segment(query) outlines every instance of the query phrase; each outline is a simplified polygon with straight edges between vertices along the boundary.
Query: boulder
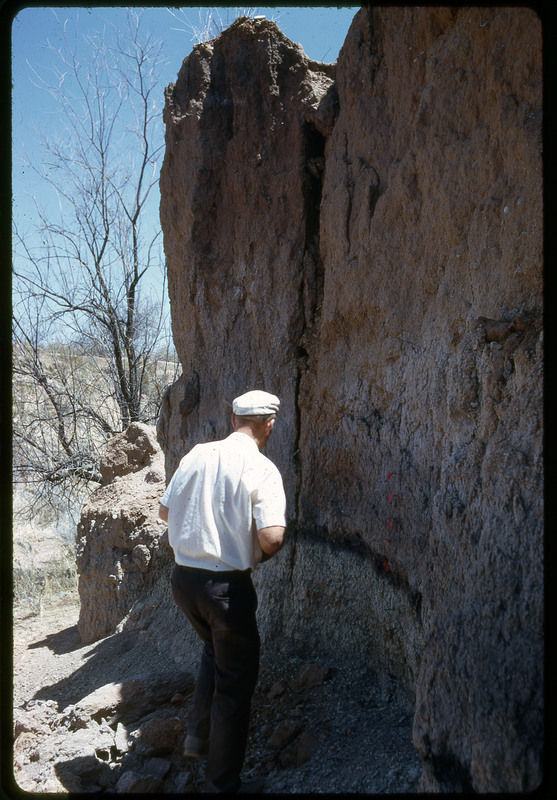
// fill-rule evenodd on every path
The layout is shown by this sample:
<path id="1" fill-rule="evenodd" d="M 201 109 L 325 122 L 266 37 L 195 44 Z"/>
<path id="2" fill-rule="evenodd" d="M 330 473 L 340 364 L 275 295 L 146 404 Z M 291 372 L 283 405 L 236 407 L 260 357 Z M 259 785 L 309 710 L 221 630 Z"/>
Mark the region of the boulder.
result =
<path id="1" fill-rule="evenodd" d="M 194 683 L 193 676 L 188 672 L 169 671 L 162 673 L 151 673 L 140 675 L 123 682 L 105 684 L 83 698 L 77 703 L 64 709 L 64 720 L 71 729 L 80 728 L 90 720 L 107 718 L 112 721 L 121 720 L 130 721 L 138 719 L 159 706 L 164 702 L 168 702 L 178 690 L 189 693 L 193 692 Z"/>
<path id="2" fill-rule="evenodd" d="M 298 734 L 302 728 L 302 723 L 296 720 L 285 719 L 280 722 L 275 730 L 269 740 L 269 747 L 280 750 L 287 746 Z"/>
<path id="3" fill-rule="evenodd" d="M 290 683 L 290 688 L 296 693 L 301 693 L 318 685 L 324 681 L 330 674 L 330 670 L 327 666 L 311 663 L 306 663 L 301 666 L 295 678 Z"/>
<path id="4" fill-rule="evenodd" d="M 164 457 L 156 438 L 155 429 L 142 423 L 133 423 L 128 429 L 108 442 L 103 453 L 101 469 L 105 483 L 89 497 L 83 508 L 77 534 L 77 561 L 79 594 L 81 603 L 78 630 L 83 642 L 92 642 L 110 634 L 131 614 L 142 627 L 147 623 L 149 594 L 162 571 L 169 569 L 173 559 L 165 537 L 166 525 L 158 516 L 159 503 L 165 488 Z"/>

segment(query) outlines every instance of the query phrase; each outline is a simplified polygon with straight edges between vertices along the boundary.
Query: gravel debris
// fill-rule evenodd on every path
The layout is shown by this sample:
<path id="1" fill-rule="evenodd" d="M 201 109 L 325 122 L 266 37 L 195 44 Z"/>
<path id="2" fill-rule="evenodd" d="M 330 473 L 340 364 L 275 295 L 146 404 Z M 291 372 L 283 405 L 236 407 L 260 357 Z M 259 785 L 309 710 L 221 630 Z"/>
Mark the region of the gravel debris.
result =
<path id="1" fill-rule="evenodd" d="M 75 629 L 80 606 L 66 600 L 40 617 L 21 617 L 14 624 L 14 695 L 16 746 L 16 780 L 21 789 L 36 792 L 54 791 L 192 793 L 203 792 L 205 761 L 183 758 L 182 751 L 189 698 L 173 691 L 167 702 L 130 727 L 117 721 L 83 722 L 87 726 L 70 730 L 62 709 L 106 683 L 106 658 L 112 660 L 111 669 L 118 668 L 118 658 L 126 670 L 134 646 L 124 634 L 104 640 L 106 656 L 94 667 L 93 654 L 100 644 L 82 645 Z M 242 780 L 263 779 L 263 794 L 319 793 L 418 793 L 422 765 L 412 743 L 412 713 L 397 704 L 392 694 L 382 689 L 370 667 L 353 662 L 319 663 L 264 652 L 259 681 L 253 698 L 250 731 Z M 174 731 L 167 744 L 159 729 L 170 718 Z M 59 759 L 67 749 L 68 760 Z"/>

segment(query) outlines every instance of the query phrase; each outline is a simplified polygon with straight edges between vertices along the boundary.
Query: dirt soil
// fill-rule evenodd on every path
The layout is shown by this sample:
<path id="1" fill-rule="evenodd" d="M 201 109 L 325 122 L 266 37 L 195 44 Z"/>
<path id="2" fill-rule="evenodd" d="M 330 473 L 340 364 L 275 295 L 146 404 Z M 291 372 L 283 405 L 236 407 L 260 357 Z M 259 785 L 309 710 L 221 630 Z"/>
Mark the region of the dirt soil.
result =
<path id="1" fill-rule="evenodd" d="M 14 647 L 14 670 L 13 683 L 15 708 L 40 693 L 42 697 L 45 687 L 53 687 L 79 670 L 87 660 L 88 654 L 95 648 L 96 644 L 82 645 L 77 629 L 77 621 L 79 614 L 79 598 L 77 593 L 69 593 L 47 604 L 43 604 L 41 614 L 32 614 L 26 606 L 15 606 L 13 635 Z M 64 697 L 48 698 L 63 702 Z M 76 686 L 75 689 L 78 694 L 81 687 Z"/>
<path id="2" fill-rule="evenodd" d="M 274 659 L 272 664 L 263 664 L 252 708 L 252 722 L 243 778 L 264 777 L 263 793 L 417 793 L 421 766 L 411 740 L 411 716 L 377 687 L 372 674 L 346 665 L 329 665 L 329 674 L 324 680 L 300 693 L 292 690 L 293 680 L 299 672 L 302 661 Z M 16 609 L 14 623 L 14 706 L 19 707 L 33 699 L 53 700 L 60 711 L 110 680 L 119 662 L 126 673 L 130 652 L 137 643 L 124 634 L 86 645 L 82 645 L 77 629 L 79 602 L 77 593 L 69 593 L 43 607 L 41 616 L 31 615 L 23 608 Z M 183 768 L 191 772 L 188 792 L 202 791 L 204 761 L 186 761 Z M 283 739 L 278 748 L 268 747 L 271 737 L 282 731 Z M 288 727 L 297 728 L 297 739 L 288 742 Z M 19 785 L 25 778 L 18 774 Z"/>

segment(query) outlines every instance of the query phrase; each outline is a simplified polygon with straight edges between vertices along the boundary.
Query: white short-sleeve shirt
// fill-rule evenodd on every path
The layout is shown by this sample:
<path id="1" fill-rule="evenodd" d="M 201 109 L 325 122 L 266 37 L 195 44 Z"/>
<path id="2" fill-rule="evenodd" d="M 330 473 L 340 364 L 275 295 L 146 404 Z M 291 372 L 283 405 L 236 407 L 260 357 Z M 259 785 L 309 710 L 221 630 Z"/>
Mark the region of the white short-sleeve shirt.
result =
<path id="1" fill-rule="evenodd" d="M 223 440 L 196 445 L 181 461 L 160 502 L 169 509 L 168 522 L 169 542 L 174 551 L 176 564 L 213 570 L 252 569 L 261 561 L 262 552 L 253 529 L 253 521 L 257 530 L 271 526 L 286 526 L 286 502 L 282 479 L 278 469 L 259 449 L 255 441 L 247 434 L 235 432 Z"/>

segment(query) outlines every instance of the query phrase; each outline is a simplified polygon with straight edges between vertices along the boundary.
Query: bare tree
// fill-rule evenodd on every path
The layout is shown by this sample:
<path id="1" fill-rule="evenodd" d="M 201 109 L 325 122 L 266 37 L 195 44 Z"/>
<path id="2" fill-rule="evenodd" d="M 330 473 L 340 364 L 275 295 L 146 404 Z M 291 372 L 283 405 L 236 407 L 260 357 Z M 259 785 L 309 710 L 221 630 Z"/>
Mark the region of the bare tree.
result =
<path id="1" fill-rule="evenodd" d="M 56 203 L 36 208 L 37 230 L 24 232 L 14 225 L 14 450 L 16 479 L 35 480 L 51 500 L 53 487 L 70 493 L 99 480 L 98 455 L 102 442 L 134 421 L 155 421 L 164 386 L 174 378 L 165 371 L 170 338 L 163 301 L 165 290 L 157 206 L 152 204 L 159 173 L 158 162 L 162 147 L 162 93 L 159 83 L 162 43 L 141 31 L 141 15 L 128 8 L 126 29 L 85 37 L 86 51 L 82 56 L 77 41 L 70 41 L 67 21 L 61 27 L 64 43 L 58 50 L 47 44 L 55 64 L 49 78 L 35 69 L 35 79 L 55 100 L 60 111 L 57 139 L 41 137 L 45 155 L 42 164 L 29 164 L 30 169 L 51 187 Z"/>

